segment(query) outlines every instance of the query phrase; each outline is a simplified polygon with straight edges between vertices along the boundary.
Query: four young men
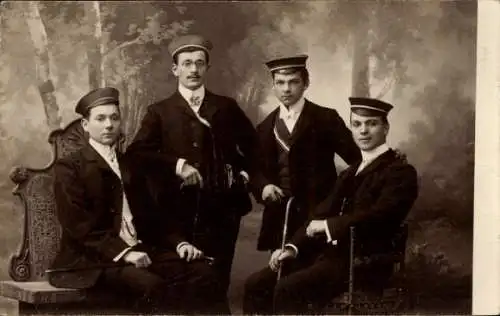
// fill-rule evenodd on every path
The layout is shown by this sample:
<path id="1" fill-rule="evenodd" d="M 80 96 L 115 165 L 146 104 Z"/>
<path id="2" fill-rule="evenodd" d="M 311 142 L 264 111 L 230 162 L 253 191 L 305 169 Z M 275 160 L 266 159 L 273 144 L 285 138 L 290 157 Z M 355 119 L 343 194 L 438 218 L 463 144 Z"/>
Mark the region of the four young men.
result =
<path id="1" fill-rule="evenodd" d="M 50 281 L 55 286 L 89 288 L 100 284 L 115 285 L 153 301 L 152 305 L 164 303 L 175 311 L 229 313 L 226 296 L 241 217 L 252 209 L 248 191 L 265 207 L 257 249 L 271 252 L 269 267 L 252 275 L 246 282 L 243 308 L 245 313 L 305 313 L 311 304 L 322 304 L 343 290 L 347 275 L 348 227 L 358 227 L 362 241 L 375 249 L 384 248 L 395 230 L 404 219 L 417 195 L 416 171 L 384 144 L 389 126 L 387 115 L 391 106 L 381 101 L 351 97 L 351 133 L 336 111 L 310 102 L 302 96 L 310 83 L 305 56 L 277 59 L 267 63 L 279 105 L 255 130 L 234 99 L 214 94 L 205 88 L 205 74 L 209 67 L 211 43 L 199 36 L 189 35 L 174 39 L 169 47 L 173 60 L 172 71 L 178 80 L 178 90 L 168 98 L 149 106 L 138 133 L 124 155 L 115 150 L 120 127 L 118 93 L 113 87 L 94 90 L 81 99 L 75 111 L 82 115 L 82 126 L 89 136 L 88 145 L 69 157 L 58 161 L 55 170 L 55 190 L 59 219 L 63 228 L 62 246 L 52 268 L 74 268 L 73 272 L 53 274 Z M 338 177 L 333 161 L 336 153 L 351 166 Z M 286 246 L 282 248 L 282 234 L 287 204 L 288 211 Z M 111 262 L 131 263 L 111 268 L 97 268 Z M 282 265 L 283 277 L 276 283 L 276 272 Z"/>

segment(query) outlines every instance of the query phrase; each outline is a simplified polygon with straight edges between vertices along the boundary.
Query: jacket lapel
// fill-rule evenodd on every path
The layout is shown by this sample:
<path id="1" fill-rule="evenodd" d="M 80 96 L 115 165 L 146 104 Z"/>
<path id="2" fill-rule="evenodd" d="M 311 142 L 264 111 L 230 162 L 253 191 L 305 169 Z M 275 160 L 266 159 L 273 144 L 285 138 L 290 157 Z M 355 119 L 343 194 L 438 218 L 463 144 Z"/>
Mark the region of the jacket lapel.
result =
<path id="1" fill-rule="evenodd" d="M 122 199 L 122 188 L 120 179 L 106 162 L 92 146 L 88 142 L 82 150 L 82 155 L 86 161 L 87 181 L 90 181 L 92 193 L 90 194 L 92 198 L 109 198 L 113 201 L 112 212 L 117 212 L 121 210 L 122 204 L 121 197 Z"/>
<path id="2" fill-rule="evenodd" d="M 196 119 L 198 119 L 188 103 L 182 96 L 178 90 L 176 90 L 172 97 L 173 103 L 179 110 L 183 115 L 186 115 Z"/>
<path id="3" fill-rule="evenodd" d="M 205 90 L 205 95 L 201 106 L 199 110 L 199 115 L 205 119 L 211 124 L 213 123 L 213 118 L 217 112 L 218 108 L 217 103 L 214 97 L 214 94 L 207 90 Z"/>
<path id="4" fill-rule="evenodd" d="M 107 163 L 92 146 L 88 143 L 87 143 L 83 149 L 83 155 L 87 161 L 88 162 L 94 164 L 97 168 L 114 173 L 113 171 Z"/>
<path id="5" fill-rule="evenodd" d="M 91 145 L 87 143 L 83 150 L 83 154 L 89 166 L 88 170 L 96 170 L 96 173 L 92 172 L 94 180 L 100 182 L 102 186 L 105 182 L 110 181 L 116 182 L 115 183 L 114 187 L 119 188 L 122 181 L 124 182 L 129 180 L 129 173 L 124 167 L 122 171 L 123 164 L 120 164 L 120 159 L 124 155 L 117 151 L 117 157 L 119 165 L 121 177 L 122 179 L 115 173 L 104 159 L 100 155 Z"/>
<path id="6" fill-rule="evenodd" d="M 124 154 L 120 152 L 117 152 L 117 158 L 120 170 L 122 181 L 125 185 L 126 182 L 126 184 L 130 183 L 131 174 L 130 171 L 129 166 L 124 158 Z"/>
<path id="7" fill-rule="evenodd" d="M 389 162 L 394 160 L 395 152 L 391 149 L 390 149 L 378 157 L 374 160 L 368 165 L 358 174 L 355 176 L 362 176 L 375 170 Z M 358 166 L 359 168 L 359 163 Z"/>
<path id="8" fill-rule="evenodd" d="M 290 147 L 294 147 L 293 146 L 301 136 L 305 134 L 309 127 L 312 120 L 313 110 L 313 104 L 306 99 L 305 102 L 304 107 L 296 124 L 292 132 L 290 142 Z"/>

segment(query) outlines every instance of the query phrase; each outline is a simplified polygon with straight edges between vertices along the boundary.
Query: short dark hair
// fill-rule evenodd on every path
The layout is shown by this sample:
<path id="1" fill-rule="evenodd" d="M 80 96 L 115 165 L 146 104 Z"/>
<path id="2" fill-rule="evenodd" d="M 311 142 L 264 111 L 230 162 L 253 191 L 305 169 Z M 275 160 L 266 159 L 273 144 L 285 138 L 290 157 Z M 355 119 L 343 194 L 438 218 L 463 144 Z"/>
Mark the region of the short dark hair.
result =
<path id="1" fill-rule="evenodd" d="M 206 60 L 207 65 L 209 62 L 209 55 L 205 50 L 195 47 L 187 47 L 179 51 L 174 54 L 173 59 L 174 64 L 178 65 L 178 55 L 183 52 L 188 52 L 201 51 L 204 53 Z"/>
<path id="2" fill-rule="evenodd" d="M 95 107 L 90 107 L 92 108 L 89 108 L 83 113 L 82 118 L 83 119 L 89 120 L 90 116 L 90 114 L 91 110 Z M 120 115 L 121 117 L 121 110 L 119 105 L 118 104 L 114 104 Z"/>
<path id="3" fill-rule="evenodd" d="M 373 117 L 377 117 L 381 119 L 383 124 L 385 125 L 389 125 L 387 115 L 382 114 L 378 111 L 366 109 L 355 109 L 357 110 L 352 110 L 350 116 L 350 124 L 352 124 L 352 113 L 355 113 L 359 115 L 369 116 Z M 363 114 L 359 113 L 356 112 L 361 111 L 362 111 Z"/>
<path id="4" fill-rule="evenodd" d="M 307 86 L 309 83 L 309 73 L 307 69 L 308 68 L 300 67 L 291 67 L 293 68 L 280 69 L 272 71 L 271 73 L 273 80 L 274 80 L 276 73 L 285 74 L 293 74 L 298 72 L 301 78 Z"/>

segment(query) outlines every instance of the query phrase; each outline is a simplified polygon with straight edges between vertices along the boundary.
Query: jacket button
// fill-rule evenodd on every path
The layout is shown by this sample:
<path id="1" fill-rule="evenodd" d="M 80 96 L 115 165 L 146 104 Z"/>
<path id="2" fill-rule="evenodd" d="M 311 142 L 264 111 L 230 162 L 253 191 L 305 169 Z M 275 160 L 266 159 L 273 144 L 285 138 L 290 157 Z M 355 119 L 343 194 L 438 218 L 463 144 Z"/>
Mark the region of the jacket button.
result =
<path id="1" fill-rule="evenodd" d="M 195 168 L 199 168 L 200 167 L 200 163 L 196 162 L 193 164 Z"/>
<path id="2" fill-rule="evenodd" d="M 343 214 L 342 210 L 339 214 L 341 217 Z"/>
<path id="3" fill-rule="evenodd" d="M 198 148 L 199 146 L 197 142 L 193 142 L 193 144 L 192 144 L 194 148 Z"/>

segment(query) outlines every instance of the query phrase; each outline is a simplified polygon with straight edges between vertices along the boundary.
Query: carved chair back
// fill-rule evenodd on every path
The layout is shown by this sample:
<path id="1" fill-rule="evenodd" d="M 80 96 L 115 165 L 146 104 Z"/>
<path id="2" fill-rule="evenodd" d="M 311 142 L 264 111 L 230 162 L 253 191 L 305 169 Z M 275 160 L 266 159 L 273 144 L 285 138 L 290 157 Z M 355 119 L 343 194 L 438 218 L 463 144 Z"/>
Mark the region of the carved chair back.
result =
<path id="1" fill-rule="evenodd" d="M 48 141 L 52 148 L 52 159 L 46 168 L 38 169 L 20 167 L 14 168 L 10 175 L 11 179 L 16 185 L 13 194 L 19 197 L 22 203 L 24 214 L 23 238 L 19 251 L 11 257 L 9 265 L 9 273 L 11 278 L 16 281 L 39 281 L 45 279 L 44 272 L 49 266 L 58 250 L 59 243 L 61 236 L 61 228 L 56 215 L 56 206 L 53 189 L 53 166 L 56 160 L 68 155 L 82 147 L 86 140 L 86 136 L 81 125 L 80 120 L 76 119 L 63 129 L 56 130 L 51 133 Z"/>

